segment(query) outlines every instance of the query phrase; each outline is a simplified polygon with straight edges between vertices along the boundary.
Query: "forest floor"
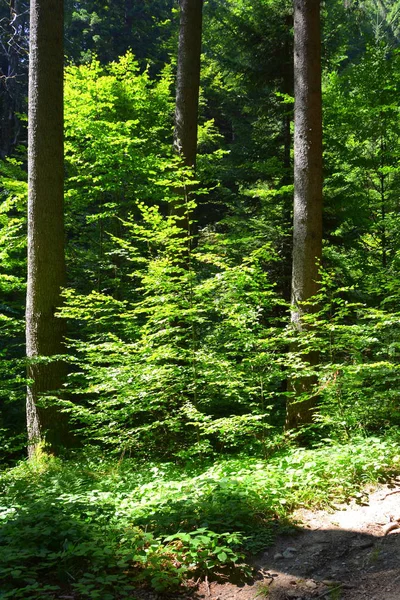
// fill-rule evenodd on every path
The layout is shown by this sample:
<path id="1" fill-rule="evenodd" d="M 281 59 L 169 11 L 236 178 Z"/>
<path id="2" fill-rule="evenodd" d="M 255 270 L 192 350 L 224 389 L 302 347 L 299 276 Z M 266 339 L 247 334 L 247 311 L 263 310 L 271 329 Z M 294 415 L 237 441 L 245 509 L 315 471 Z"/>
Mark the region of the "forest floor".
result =
<path id="1" fill-rule="evenodd" d="M 330 511 L 315 511 L 300 509 L 294 515 L 298 528 L 295 534 L 280 536 L 272 547 L 252 561 L 256 572 L 255 580 L 238 586 L 228 582 L 203 582 L 189 593 L 168 597 L 189 600 L 263 600 L 287 600 L 291 599 L 308 600 L 320 598 L 331 600 L 400 600 L 400 526 L 396 523 L 400 516 L 400 480 L 368 490 L 351 504 L 337 506 Z M 152 594 L 154 600 L 158 595 Z"/>

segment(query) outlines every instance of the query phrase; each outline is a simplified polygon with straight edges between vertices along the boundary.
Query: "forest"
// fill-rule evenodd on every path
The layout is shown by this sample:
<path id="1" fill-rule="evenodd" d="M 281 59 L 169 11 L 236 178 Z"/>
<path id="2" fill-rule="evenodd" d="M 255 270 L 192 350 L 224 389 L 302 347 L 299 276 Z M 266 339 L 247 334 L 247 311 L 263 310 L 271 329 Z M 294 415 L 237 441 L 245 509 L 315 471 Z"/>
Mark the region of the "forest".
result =
<path id="1" fill-rule="evenodd" d="M 252 578 L 252 560 L 283 532 L 292 530 L 294 509 L 327 507 L 362 495 L 365 485 L 385 482 L 400 473 L 400 0 L 195 0 L 64 0 L 0 0 L 0 598 L 25 600 L 68 599 L 179 598 L 204 580 Z"/>

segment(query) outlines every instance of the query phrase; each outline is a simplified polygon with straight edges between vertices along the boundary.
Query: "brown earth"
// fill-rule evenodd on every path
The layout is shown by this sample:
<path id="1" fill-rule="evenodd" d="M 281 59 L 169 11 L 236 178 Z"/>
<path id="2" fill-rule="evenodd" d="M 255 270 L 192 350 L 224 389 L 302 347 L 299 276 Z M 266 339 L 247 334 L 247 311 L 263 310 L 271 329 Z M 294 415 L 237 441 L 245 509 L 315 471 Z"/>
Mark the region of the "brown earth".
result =
<path id="1" fill-rule="evenodd" d="M 332 511 L 298 510 L 294 516 L 299 525 L 299 531 L 293 535 L 278 538 L 276 543 L 254 561 L 256 576 L 252 582 L 240 585 L 204 581 L 195 589 L 182 595 L 169 596 L 169 600 L 264 600 L 287 600 L 291 599 L 308 600 L 321 598 L 329 600 L 400 600 L 400 527 L 396 524 L 400 517 L 400 480 L 391 485 L 384 485 L 366 492 L 362 498 L 347 505 L 336 506 Z M 158 595 L 151 594 L 155 600 Z"/>

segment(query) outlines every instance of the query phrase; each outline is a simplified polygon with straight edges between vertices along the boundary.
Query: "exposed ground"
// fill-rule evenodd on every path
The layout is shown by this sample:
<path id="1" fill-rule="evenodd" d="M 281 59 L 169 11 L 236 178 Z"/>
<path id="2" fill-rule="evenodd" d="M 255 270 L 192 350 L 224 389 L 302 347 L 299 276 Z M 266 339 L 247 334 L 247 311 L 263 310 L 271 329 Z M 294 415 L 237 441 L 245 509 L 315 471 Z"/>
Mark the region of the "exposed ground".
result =
<path id="1" fill-rule="evenodd" d="M 265 597 L 269 600 L 309 600 L 319 598 L 330 600 L 400 600 L 400 527 L 396 525 L 400 517 L 400 480 L 390 485 L 381 486 L 348 505 L 337 506 L 333 511 L 318 511 L 300 510 L 294 515 L 299 523 L 299 531 L 293 535 L 280 537 L 273 546 L 254 561 L 257 575 L 253 582 L 239 586 L 228 583 L 205 582 L 185 597 L 192 600 L 261 600 Z"/>

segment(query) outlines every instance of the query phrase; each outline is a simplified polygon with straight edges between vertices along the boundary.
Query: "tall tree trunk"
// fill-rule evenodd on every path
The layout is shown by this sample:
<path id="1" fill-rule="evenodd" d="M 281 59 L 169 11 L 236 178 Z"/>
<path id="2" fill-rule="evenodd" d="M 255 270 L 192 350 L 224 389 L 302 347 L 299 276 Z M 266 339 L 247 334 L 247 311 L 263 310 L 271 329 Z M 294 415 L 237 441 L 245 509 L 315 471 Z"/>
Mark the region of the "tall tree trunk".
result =
<path id="1" fill-rule="evenodd" d="M 40 357 L 49 357 L 63 353 L 64 322 L 54 316 L 60 303 L 60 289 L 65 283 L 63 198 L 63 0 L 32 0 L 30 11 L 30 40 L 28 140 L 28 272 L 26 318 L 26 347 L 28 362 L 28 378 L 32 381 L 28 384 L 27 397 L 27 425 L 30 455 L 34 452 L 35 444 L 46 436 L 46 441 L 54 447 L 65 442 L 66 429 L 64 419 L 53 407 L 47 408 L 40 406 L 40 397 L 58 389 L 62 384 L 65 367 L 61 361 L 45 362 Z"/>
<path id="2" fill-rule="evenodd" d="M 292 285 L 292 324 L 299 330 L 305 327 L 303 320 L 306 309 L 302 304 L 318 292 L 318 267 L 322 252 L 322 129 L 320 0 L 294 0 L 294 55 L 295 107 L 294 158 L 294 211 L 293 234 Z M 296 401 L 296 397 L 305 392 L 310 392 L 313 382 L 312 378 L 304 377 L 293 383 L 295 398 L 287 403 L 286 428 L 291 429 L 311 422 L 316 401 L 313 397 L 301 402 Z M 304 358 L 313 365 L 319 359 L 315 353 L 311 353 Z"/>
<path id="3" fill-rule="evenodd" d="M 180 24 L 177 71 L 174 146 L 186 166 L 195 168 L 197 148 L 197 133 L 200 75 L 201 42 L 202 36 L 202 14 L 203 0 L 180 0 Z"/>
<path id="4" fill-rule="evenodd" d="M 181 158 L 185 166 L 195 169 L 197 149 L 198 112 L 199 100 L 200 76 L 201 43 L 202 39 L 202 16 L 203 0 L 180 0 L 180 23 L 177 70 L 174 145 L 176 151 Z M 177 193 L 180 197 L 172 208 L 173 213 L 179 218 L 178 223 L 185 235 L 190 236 L 190 216 L 187 206 L 188 196 L 191 190 L 186 187 Z"/>
<path id="5" fill-rule="evenodd" d="M 293 167 L 291 154 L 292 146 L 292 138 L 291 127 L 293 120 L 293 109 L 292 105 L 285 104 L 282 122 L 283 162 L 283 176 L 280 183 L 283 187 L 293 185 Z M 286 35 L 283 49 L 282 72 L 282 91 L 285 95 L 293 97 L 294 92 L 293 46 L 293 39 L 289 32 L 293 29 L 293 14 L 285 16 Z M 282 254 L 282 291 L 286 300 L 290 301 L 292 240 L 285 236 L 283 240 L 281 252 Z M 283 209 L 283 222 L 286 228 L 291 221 L 293 206 L 293 193 L 289 191 L 284 193 L 282 200 L 284 204 Z"/>

